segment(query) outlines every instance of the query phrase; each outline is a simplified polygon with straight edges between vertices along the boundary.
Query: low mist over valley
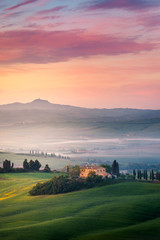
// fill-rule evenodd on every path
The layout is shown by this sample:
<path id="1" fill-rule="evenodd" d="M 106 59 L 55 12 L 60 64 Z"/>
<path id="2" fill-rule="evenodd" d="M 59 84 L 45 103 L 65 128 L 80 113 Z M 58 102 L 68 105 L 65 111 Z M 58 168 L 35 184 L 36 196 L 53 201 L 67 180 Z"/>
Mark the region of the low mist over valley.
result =
<path id="1" fill-rule="evenodd" d="M 71 157 L 87 159 L 92 158 L 122 159 L 128 161 L 132 159 L 151 159 L 157 161 L 160 153 L 160 110 L 122 109 L 124 108 L 114 109 L 90 109 L 64 105 L 53 104 L 45 100 L 37 99 L 29 103 L 16 103 L 0 106 L 0 131 L 1 151 L 28 152 L 33 149 L 64 154 Z"/>

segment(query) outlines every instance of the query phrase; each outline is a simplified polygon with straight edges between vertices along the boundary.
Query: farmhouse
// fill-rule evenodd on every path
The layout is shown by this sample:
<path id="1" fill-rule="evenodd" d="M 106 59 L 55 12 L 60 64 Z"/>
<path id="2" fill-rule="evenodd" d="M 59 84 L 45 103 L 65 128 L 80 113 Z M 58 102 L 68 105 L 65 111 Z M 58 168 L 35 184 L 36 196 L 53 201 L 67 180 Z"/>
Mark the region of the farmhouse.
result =
<path id="1" fill-rule="evenodd" d="M 91 172 L 95 172 L 95 174 L 103 177 L 103 178 L 107 176 L 110 177 L 111 177 L 111 174 L 107 173 L 105 168 L 104 168 L 100 166 L 94 165 L 89 165 L 88 164 L 84 165 L 84 166 L 80 168 L 80 177 L 83 178 L 85 178 L 89 176 L 87 175 Z"/>

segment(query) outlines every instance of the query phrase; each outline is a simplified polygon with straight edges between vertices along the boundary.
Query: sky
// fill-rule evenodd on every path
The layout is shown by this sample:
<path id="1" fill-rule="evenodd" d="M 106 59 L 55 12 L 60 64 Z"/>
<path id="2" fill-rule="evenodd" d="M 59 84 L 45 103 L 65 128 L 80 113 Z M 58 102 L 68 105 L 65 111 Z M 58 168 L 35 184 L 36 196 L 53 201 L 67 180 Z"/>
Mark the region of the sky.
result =
<path id="1" fill-rule="evenodd" d="M 34 99 L 38 98 L 45 99 L 53 103 L 72 105 L 93 108 L 127 108 L 160 109 L 160 0 L 154 0 L 59 0 L 0 0 L 0 104 L 5 104 L 13 102 L 30 102 Z"/>

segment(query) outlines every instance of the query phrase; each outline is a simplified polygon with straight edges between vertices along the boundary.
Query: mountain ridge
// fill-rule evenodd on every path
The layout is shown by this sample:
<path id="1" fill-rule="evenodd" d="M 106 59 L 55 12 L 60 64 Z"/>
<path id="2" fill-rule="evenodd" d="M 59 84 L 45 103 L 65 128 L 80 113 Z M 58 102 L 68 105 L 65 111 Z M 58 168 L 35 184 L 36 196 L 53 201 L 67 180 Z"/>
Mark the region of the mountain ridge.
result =
<path id="1" fill-rule="evenodd" d="M 27 103 L 21 103 L 17 102 L 12 104 L 0 105 L 0 125 L 5 123 L 34 122 L 35 124 L 40 122 L 44 123 L 65 122 L 72 122 L 81 123 L 85 121 L 88 124 L 93 124 L 99 122 L 99 123 L 118 122 L 126 122 L 138 120 L 160 119 L 160 110 L 147 110 L 141 109 L 119 108 L 108 109 L 104 108 L 102 109 L 96 108 L 92 109 L 88 108 L 84 108 L 67 105 L 54 104 L 49 102 L 48 100 L 36 99 L 31 102 Z"/>
<path id="2" fill-rule="evenodd" d="M 39 144 L 44 145 L 49 143 L 58 139 L 72 139 L 95 138 L 108 138 L 139 137 L 149 137 L 160 138 L 160 110 L 128 109 L 130 108 L 102 109 L 92 109 L 76 107 L 66 105 L 52 104 L 46 100 L 36 99 L 29 103 L 15 103 L 8 105 L 0 105 L 0 141 L 6 146 L 30 146 L 31 142 L 34 145 Z"/>
<path id="3" fill-rule="evenodd" d="M 149 111 L 160 111 L 160 109 L 148 109 L 132 108 L 125 107 L 117 108 L 91 108 L 76 106 L 64 104 L 58 104 L 52 103 L 45 99 L 37 98 L 30 102 L 23 103 L 19 102 L 15 102 L 6 104 L 2 104 L 0 105 L 0 109 L 3 108 L 20 107 L 20 106 L 25 108 L 27 106 L 39 107 L 48 106 L 53 107 L 57 106 L 62 107 L 66 107 L 82 109 L 93 110 L 131 110 Z"/>

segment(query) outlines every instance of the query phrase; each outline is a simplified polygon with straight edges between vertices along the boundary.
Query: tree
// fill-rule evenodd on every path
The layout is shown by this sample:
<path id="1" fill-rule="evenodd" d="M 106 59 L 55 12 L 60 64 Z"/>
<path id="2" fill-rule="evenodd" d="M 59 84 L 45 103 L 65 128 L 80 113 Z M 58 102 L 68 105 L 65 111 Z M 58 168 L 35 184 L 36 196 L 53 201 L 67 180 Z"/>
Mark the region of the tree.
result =
<path id="1" fill-rule="evenodd" d="M 139 171 L 139 177 L 140 181 L 142 177 L 142 173 L 140 169 Z"/>
<path id="2" fill-rule="evenodd" d="M 39 170 L 41 166 L 40 162 L 37 160 L 35 160 L 35 164 L 34 168 L 36 171 L 40 171 Z"/>
<path id="3" fill-rule="evenodd" d="M 137 177 L 140 181 L 141 180 L 142 174 L 141 175 L 141 170 L 137 170 Z"/>
<path id="4" fill-rule="evenodd" d="M 93 171 L 90 171 L 87 178 L 86 179 L 86 183 L 88 187 L 92 187 L 96 184 L 103 182 L 103 180 L 102 176 L 96 175 L 97 174 Z"/>
<path id="5" fill-rule="evenodd" d="M 35 162 L 32 160 L 30 160 L 29 163 L 29 169 L 33 171 L 35 170 Z"/>
<path id="6" fill-rule="evenodd" d="M 23 167 L 25 170 L 29 170 L 29 164 L 26 158 L 23 162 Z"/>
<path id="7" fill-rule="evenodd" d="M 148 175 L 147 170 L 144 170 L 143 177 L 145 180 L 148 180 Z"/>
<path id="8" fill-rule="evenodd" d="M 134 168 L 133 173 L 134 179 L 136 179 L 136 172 Z"/>
<path id="9" fill-rule="evenodd" d="M 152 171 L 150 171 L 150 180 L 152 180 Z"/>
<path id="10" fill-rule="evenodd" d="M 112 174 L 118 176 L 119 176 L 119 165 L 117 161 L 115 160 L 114 159 L 112 166 Z"/>
<path id="11" fill-rule="evenodd" d="M 126 177 L 127 180 L 135 180 L 135 176 L 133 175 L 127 174 Z"/>
<path id="12" fill-rule="evenodd" d="M 120 180 L 125 180 L 127 176 L 125 175 L 127 174 L 121 173 L 119 177 Z"/>
<path id="13" fill-rule="evenodd" d="M 115 175 L 116 175 L 116 160 L 114 160 L 112 164 L 112 174 Z"/>
<path id="14" fill-rule="evenodd" d="M 23 166 L 27 167 L 24 169 L 34 171 L 39 171 L 39 170 L 41 166 L 40 162 L 38 160 L 32 161 L 34 160 L 30 160 L 28 164 L 27 159 L 25 159 L 24 164 Z"/>
<path id="15" fill-rule="evenodd" d="M 77 165 L 73 166 L 69 165 L 67 165 L 67 172 L 69 176 L 74 177 L 78 177 L 80 174 L 80 167 Z"/>
<path id="16" fill-rule="evenodd" d="M 69 165 L 67 165 L 67 173 L 69 176 L 69 169 L 70 169 Z"/>
<path id="17" fill-rule="evenodd" d="M 116 169 L 116 174 L 118 178 L 119 175 L 119 165 L 117 161 L 117 163 L 116 166 L 117 164 Z"/>
<path id="18" fill-rule="evenodd" d="M 51 170 L 49 166 L 47 165 L 49 164 L 46 164 L 44 170 L 42 171 L 47 172 L 51 172 Z"/>
<path id="19" fill-rule="evenodd" d="M 95 171 L 90 171 L 88 175 L 88 177 L 90 177 L 94 178 L 96 175 Z"/>
<path id="20" fill-rule="evenodd" d="M 148 171 L 146 169 L 145 175 L 145 179 L 148 180 Z"/>
<path id="21" fill-rule="evenodd" d="M 35 186 L 33 188 L 29 193 L 31 194 L 29 195 L 36 195 L 53 194 L 64 193 L 78 190 L 83 188 L 87 188 L 85 182 L 80 179 L 70 178 L 71 177 L 60 175 L 62 176 L 57 177 L 53 177 L 52 179 L 48 181 L 43 183 L 39 183 Z"/>
<path id="22" fill-rule="evenodd" d="M 160 172 L 156 172 L 156 180 L 160 181 Z"/>
<path id="23" fill-rule="evenodd" d="M 11 166 L 11 161 L 10 161 L 6 159 L 7 160 L 3 161 L 3 168 L 5 172 L 10 172 L 13 167 L 13 163 Z"/>
<path id="24" fill-rule="evenodd" d="M 74 176 L 79 177 L 80 173 L 80 167 L 77 165 L 75 165 L 74 170 Z"/>
<path id="25" fill-rule="evenodd" d="M 151 174 L 151 178 L 154 182 L 155 177 L 154 176 L 154 170 L 152 169 Z"/>
<path id="26" fill-rule="evenodd" d="M 106 164 L 101 164 L 101 167 L 104 167 L 106 170 L 106 172 L 111 173 L 112 171 L 112 167 L 110 165 Z"/>

